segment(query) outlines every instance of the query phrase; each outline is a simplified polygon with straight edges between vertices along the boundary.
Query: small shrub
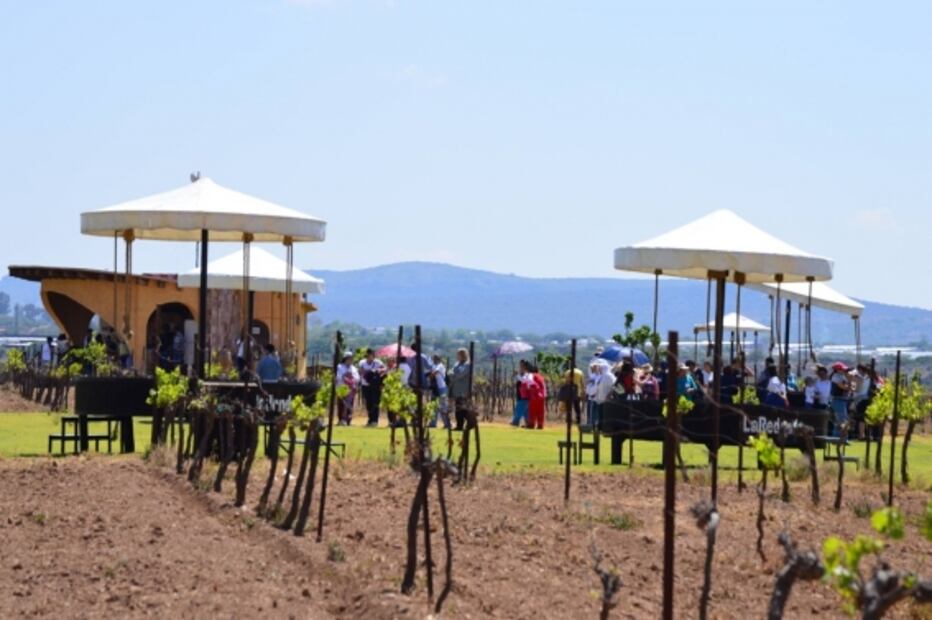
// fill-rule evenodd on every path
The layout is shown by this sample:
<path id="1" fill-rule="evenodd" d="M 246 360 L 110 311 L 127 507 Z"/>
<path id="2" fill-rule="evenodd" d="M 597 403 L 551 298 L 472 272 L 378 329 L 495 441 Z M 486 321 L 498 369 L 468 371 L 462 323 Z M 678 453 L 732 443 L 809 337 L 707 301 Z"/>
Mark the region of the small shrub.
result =
<path id="1" fill-rule="evenodd" d="M 874 511 L 874 509 L 870 502 L 866 500 L 860 500 L 852 504 L 852 511 L 857 518 L 864 519 L 869 518 Z"/>
<path id="2" fill-rule="evenodd" d="M 787 479 L 792 482 L 800 482 L 808 479 L 810 475 L 809 462 L 807 457 L 797 456 L 787 460 L 784 466 Z"/>
<path id="3" fill-rule="evenodd" d="M 45 525 L 48 519 L 47 515 L 43 512 L 32 512 L 29 516 L 32 521 L 37 524 L 43 526 Z"/>
<path id="4" fill-rule="evenodd" d="M 335 542 L 331 542 L 328 547 L 327 557 L 328 561 L 335 562 L 344 562 L 346 558 L 345 557 L 345 552 L 339 544 Z"/>
<path id="5" fill-rule="evenodd" d="M 634 516 L 628 513 L 620 513 L 606 512 L 595 520 L 598 522 L 604 524 L 616 530 L 627 531 L 634 529 L 640 526 L 641 522 Z"/>

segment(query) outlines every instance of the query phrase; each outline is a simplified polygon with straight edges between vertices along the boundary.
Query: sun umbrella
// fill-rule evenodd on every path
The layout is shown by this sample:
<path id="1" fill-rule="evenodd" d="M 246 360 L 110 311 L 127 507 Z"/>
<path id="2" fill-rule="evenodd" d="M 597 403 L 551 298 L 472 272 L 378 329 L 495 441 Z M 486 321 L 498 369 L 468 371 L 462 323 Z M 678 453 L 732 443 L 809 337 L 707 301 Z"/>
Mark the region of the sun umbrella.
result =
<path id="1" fill-rule="evenodd" d="M 611 362 L 619 362 L 626 358 L 631 358 L 633 362 L 636 366 L 641 366 L 650 363 L 650 359 L 648 355 L 639 349 L 621 346 L 622 345 L 613 345 L 606 348 L 599 356 L 601 358 Z"/>
<path id="2" fill-rule="evenodd" d="M 719 210 L 655 238 L 615 250 L 614 261 L 615 269 L 679 277 L 708 280 L 711 294 L 711 282 L 716 281 L 713 359 L 714 440 L 712 454 L 712 500 L 717 498 L 717 457 L 719 442 L 720 395 L 723 329 L 726 281 L 731 278 L 738 286 L 739 301 L 736 310 L 740 315 L 740 289 L 745 283 L 784 282 L 800 282 L 831 279 L 833 266 L 830 260 L 803 251 L 754 226 L 729 210 Z"/>
<path id="3" fill-rule="evenodd" d="M 495 351 L 493 355 L 498 357 L 522 354 L 533 350 L 533 346 L 523 341 L 508 341 L 501 344 Z"/>
<path id="4" fill-rule="evenodd" d="M 864 305 L 832 288 L 823 282 L 814 282 L 810 283 L 792 283 L 784 285 L 779 293 L 788 300 L 796 301 L 800 306 L 800 310 L 806 312 L 806 336 L 810 352 L 812 358 L 811 311 L 813 306 L 848 315 L 853 319 L 858 363 L 861 356 L 860 318 L 864 310 Z M 752 289 L 765 294 L 773 299 L 777 292 L 776 286 L 769 284 L 749 285 Z"/>
<path id="5" fill-rule="evenodd" d="M 250 249 L 249 270 L 249 281 L 250 291 L 267 292 L 285 292 L 288 263 L 259 246 Z M 209 289 L 238 289 L 242 287 L 244 267 L 244 251 L 240 249 L 230 254 L 212 261 L 207 266 Z M 299 270 L 293 272 L 292 291 L 296 293 L 313 294 L 322 294 L 324 290 L 324 281 Z M 178 275 L 178 286 L 182 288 L 196 288 L 200 286 L 200 269 L 196 268 Z"/>
<path id="6" fill-rule="evenodd" d="M 243 290 L 249 292 L 249 248 L 252 241 L 271 241 L 284 243 L 288 253 L 285 287 L 287 309 L 284 315 L 291 316 L 292 282 L 294 263 L 293 243 L 297 241 L 323 241 L 326 235 L 326 221 L 221 186 L 199 174 L 191 175 L 191 183 L 180 188 L 113 206 L 81 214 L 81 232 L 88 235 L 114 236 L 114 271 L 116 271 L 116 240 L 121 235 L 126 243 L 126 282 L 132 270 L 132 242 L 136 239 L 152 239 L 168 241 L 199 241 L 201 245 L 200 277 L 198 307 L 198 346 L 196 350 L 198 376 L 203 379 L 207 337 L 207 246 L 210 241 L 243 241 Z M 285 321 L 285 338 L 289 343 L 294 321 Z M 244 330 L 249 323 L 247 295 L 244 295 Z M 127 285 L 126 313 L 128 317 L 130 302 L 130 289 Z M 116 317 L 117 293 L 114 283 L 114 317 Z"/>
<path id="7" fill-rule="evenodd" d="M 196 363 L 199 376 L 204 377 L 204 358 L 206 351 L 206 314 L 208 279 L 208 241 L 243 241 L 244 262 L 243 277 L 245 327 L 249 323 L 248 308 L 250 242 L 282 242 L 287 247 L 286 304 L 292 304 L 293 242 L 324 241 L 326 221 L 221 186 L 199 174 L 191 176 L 191 183 L 180 188 L 98 210 L 81 214 L 81 233 L 114 238 L 114 263 L 116 272 L 116 240 L 120 235 L 125 239 L 127 282 L 131 271 L 131 245 L 134 239 L 147 239 L 177 241 L 199 241 L 201 245 L 198 344 L 196 351 Z M 285 321 L 286 337 L 290 343 L 294 321 Z M 117 295 L 114 288 L 114 318 L 116 317 Z M 126 313 L 131 305 L 127 286 Z M 292 315 L 290 307 L 285 314 Z"/>
<path id="8" fill-rule="evenodd" d="M 385 358 L 395 358 L 398 354 L 398 344 L 389 344 L 381 347 L 375 351 L 376 357 Z M 401 357 L 407 359 L 415 356 L 416 352 L 408 346 L 402 345 L 400 349 L 401 351 Z"/>

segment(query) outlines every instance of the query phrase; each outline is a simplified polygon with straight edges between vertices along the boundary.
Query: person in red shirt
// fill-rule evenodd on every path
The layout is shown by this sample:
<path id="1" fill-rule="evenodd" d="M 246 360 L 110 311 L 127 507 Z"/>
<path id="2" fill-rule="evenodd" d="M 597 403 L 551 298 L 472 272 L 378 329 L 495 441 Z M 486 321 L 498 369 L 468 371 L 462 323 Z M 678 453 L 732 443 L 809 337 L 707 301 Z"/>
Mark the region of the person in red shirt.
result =
<path id="1" fill-rule="evenodd" d="M 528 428 L 544 429 L 545 405 L 547 394 L 546 384 L 544 379 L 536 365 L 530 364 L 530 382 L 527 383 L 528 405 L 529 419 Z"/>

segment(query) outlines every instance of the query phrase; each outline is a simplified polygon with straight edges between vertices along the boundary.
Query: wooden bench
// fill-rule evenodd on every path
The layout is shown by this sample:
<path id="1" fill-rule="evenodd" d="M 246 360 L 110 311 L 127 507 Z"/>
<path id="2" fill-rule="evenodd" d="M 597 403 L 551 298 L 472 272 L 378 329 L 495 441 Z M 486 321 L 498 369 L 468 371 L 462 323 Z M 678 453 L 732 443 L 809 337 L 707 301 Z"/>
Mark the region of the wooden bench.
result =
<path id="1" fill-rule="evenodd" d="M 577 447 L 577 442 L 574 441 L 558 440 L 557 444 L 559 452 L 559 462 L 562 466 L 564 457 L 564 452 L 568 452 L 571 459 L 571 463 L 578 464 L 580 456 Z"/>
<path id="2" fill-rule="evenodd" d="M 346 442 L 331 441 L 329 445 L 323 438 L 321 440 L 321 446 L 327 448 L 335 457 L 344 458 L 346 450 Z M 257 424 L 265 429 L 263 440 L 264 451 L 268 454 L 271 428 L 275 420 L 263 419 Z M 279 441 L 279 448 L 288 454 L 288 441 L 284 434 Z M 304 446 L 306 442 L 303 438 L 296 438 L 295 445 Z M 322 437 L 327 429 L 323 428 L 321 432 Z M 340 449 L 340 455 L 335 451 Z"/>
<path id="3" fill-rule="evenodd" d="M 858 472 L 860 465 L 860 458 L 852 456 L 846 456 L 845 452 L 848 445 L 850 445 L 849 441 L 842 442 L 840 437 L 828 436 L 818 436 L 813 439 L 819 440 L 823 442 L 823 461 L 832 461 L 848 463 L 854 463 Z M 831 455 L 831 449 L 833 445 L 835 448 L 835 455 Z"/>
<path id="4" fill-rule="evenodd" d="M 73 443 L 73 455 L 78 453 L 82 437 L 80 433 L 80 416 L 70 415 L 61 417 L 61 428 L 60 433 L 48 435 L 48 453 L 52 454 L 53 444 L 57 441 L 60 445 L 60 454 L 64 456 L 66 443 Z M 105 422 L 107 426 L 107 434 L 95 433 L 88 433 L 86 438 L 88 442 L 94 441 L 95 451 L 100 452 L 100 441 L 107 441 L 108 454 L 112 454 L 112 443 L 115 439 L 117 427 L 113 427 L 113 422 L 118 422 L 119 420 L 110 416 L 86 416 L 88 425 L 97 422 Z M 68 432 L 68 425 L 72 425 L 72 431 Z"/>
<path id="5" fill-rule="evenodd" d="M 589 450 L 593 452 L 593 464 L 598 465 L 600 462 L 600 453 L 601 433 L 597 426 L 579 424 L 578 427 L 578 448 L 577 465 L 582 463 L 584 451 Z M 591 437 L 587 441 L 587 436 Z"/>

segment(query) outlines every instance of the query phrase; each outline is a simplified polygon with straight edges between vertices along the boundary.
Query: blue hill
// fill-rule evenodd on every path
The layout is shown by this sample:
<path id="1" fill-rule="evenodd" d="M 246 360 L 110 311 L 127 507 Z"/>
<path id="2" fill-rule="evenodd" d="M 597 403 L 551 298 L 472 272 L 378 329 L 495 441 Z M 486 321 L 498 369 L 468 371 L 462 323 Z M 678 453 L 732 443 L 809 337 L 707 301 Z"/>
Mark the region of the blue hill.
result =
<path id="1" fill-rule="evenodd" d="M 618 278 L 530 278 L 433 263 L 407 262 L 349 271 L 313 271 L 327 281 L 327 294 L 316 300 L 321 310 L 314 317 L 324 322 L 339 320 L 371 327 L 418 323 L 433 328 L 508 329 L 518 333 L 596 335 L 605 336 L 620 331 L 626 310 L 635 312 L 637 324 L 651 322 L 653 281 Z M 903 344 L 932 340 L 932 311 L 863 301 L 867 307 L 862 322 L 862 334 L 865 344 Z M 677 329 L 687 338 L 694 324 L 705 321 L 706 285 L 701 282 L 668 279 L 661 281 L 660 330 Z M 819 343 L 849 343 L 854 341 L 851 317 L 818 310 L 813 315 L 813 338 Z M 763 295 L 746 290 L 742 296 L 742 314 L 768 325 L 769 300 Z M 728 303 L 730 312 L 734 303 L 734 288 L 729 286 Z"/>

